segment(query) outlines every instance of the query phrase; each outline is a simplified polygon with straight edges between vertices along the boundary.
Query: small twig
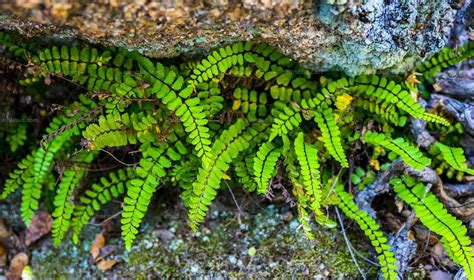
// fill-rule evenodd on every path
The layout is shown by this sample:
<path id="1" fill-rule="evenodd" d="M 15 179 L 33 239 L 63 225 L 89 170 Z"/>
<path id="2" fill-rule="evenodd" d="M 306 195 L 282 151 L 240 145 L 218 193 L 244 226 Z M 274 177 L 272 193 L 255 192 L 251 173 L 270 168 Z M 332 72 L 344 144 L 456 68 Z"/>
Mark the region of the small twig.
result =
<path id="1" fill-rule="evenodd" d="M 226 181 L 225 179 L 224 181 L 230 193 L 237 208 L 239 212 L 239 214 L 245 216 L 243 217 L 247 217 L 247 216 L 241 209 L 232 191 L 230 187 Z"/>
<path id="2" fill-rule="evenodd" d="M 124 210 L 120 210 L 120 211 L 116 213 L 110 217 L 99 223 L 89 223 L 89 225 L 98 226 L 102 226 L 109 221 L 121 215 L 123 211 Z"/>
<path id="3" fill-rule="evenodd" d="M 122 161 L 117 158 L 111 153 L 108 151 L 104 149 L 100 149 L 100 151 L 106 152 L 108 154 L 114 159 L 120 163 L 126 166 L 132 166 L 132 167 L 136 166 L 136 164 L 132 164 L 126 163 Z"/>
<path id="4" fill-rule="evenodd" d="M 352 259 L 356 267 L 364 280 L 366 280 L 365 274 L 360 267 L 356 259 L 350 242 L 347 236 L 341 216 L 337 208 L 335 208 L 337 217 L 342 230 L 343 236 Z"/>

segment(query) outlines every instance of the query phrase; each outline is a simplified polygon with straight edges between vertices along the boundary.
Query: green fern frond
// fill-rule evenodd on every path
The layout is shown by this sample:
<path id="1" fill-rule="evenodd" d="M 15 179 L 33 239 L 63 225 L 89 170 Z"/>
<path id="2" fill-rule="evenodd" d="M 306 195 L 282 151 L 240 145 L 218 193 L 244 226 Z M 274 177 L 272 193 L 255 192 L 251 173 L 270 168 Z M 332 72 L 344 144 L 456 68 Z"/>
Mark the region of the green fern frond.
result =
<path id="1" fill-rule="evenodd" d="M 257 93 L 254 89 L 249 92 L 247 88 L 243 88 L 237 87 L 234 91 L 233 96 L 234 98 L 232 106 L 232 110 L 239 110 L 243 112 L 247 117 L 251 121 L 255 121 L 260 118 L 264 118 L 267 114 L 267 110 L 266 106 L 267 100 L 267 96 L 265 92 L 261 93 Z"/>
<path id="2" fill-rule="evenodd" d="M 321 192 L 320 179 L 320 175 L 318 158 L 317 149 L 313 146 L 304 142 L 304 137 L 303 133 L 299 133 L 294 142 L 294 148 L 296 157 L 301 168 L 300 171 L 304 188 L 306 193 L 309 198 L 310 208 L 315 213 L 320 213 Z"/>
<path id="3" fill-rule="evenodd" d="M 466 159 L 464 155 L 464 152 L 462 148 L 454 147 L 450 147 L 443 144 L 439 142 L 435 142 L 435 147 L 439 149 L 443 158 L 443 160 L 447 162 L 450 166 L 457 170 L 468 173 L 469 174 L 474 175 L 474 169 L 470 169 L 466 164 Z"/>
<path id="4" fill-rule="evenodd" d="M 331 155 L 344 167 L 348 167 L 349 165 L 343 149 L 342 142 L 339 129 L 335 120 L 332 109 L 329 107 L 321 111 L 323 112 L 313 111 L 314 119 L 321 131 L 322 135 L 322 140 L 326 148 Z"/>
<path id="5" fill-rule="evenodd" d="M 266 142 L 260 146 L 254 158 L 253 173 L 255 177 L 255 181 L 257 182 L 257 192 L 260 194 L 266 194 L 268 191 L 268 186 L 270 182 L 271 178 L 275 176 L 277 169 L 276 163 L 281 155 L 281 149 L 276 146 L 270 142 Z"/>
<path id="6" fill-rule="evenodd" d="M 289 107 L 282 103 L 276 102 L 275 105 L 276 109 L 271 112 L 274 117 L 272 127 L 269 139 L 271 141 L 278 136 L 282 136 L 287 134 L 295 128 L 299 126 L 303 119 L 300 112 L 301 110 L 296 107 Z"/>
<path id="7" fill-rule="evenodd" d="M 257 184 L 255 180 L 254 179 L 253 173 L 254 159 L 251 157 L 244 157 L 244 159 L 235 163 L 235 172 L 237 176 L 240 179 L 240 183 L 250 192 L 254 192 L 257 188 Z"/>
<path id="8" fill-rule="evenodd" d="M 416 68 L 416 71 L 422 74 L 421 79 L 427 81 L 432 82 L 436 74 L 447 68 L 457 64 L 463 61 L 474 57 L 474 41 L 470 42 L 455 48 L 445 48 L 432 57 L 418 64 Z"/>
<path id="9" fill-rule="evenodd" d="M 199 97 L 189 98 L 194 90 L 192 85 L 185 86 L 183 77 L 172 70 L 165 68 L 162 64 L 158 63 L 155 65 L 145 57 L 136 55 L 135 57 L 139 64 L 143 75 L 148 78 L 153 85 L 151 92 L 165 104 L 167 109 L 173 112 L 178 116 L 190 138 L 190 142 L 195 148 L 198 157 L 202 157 L 203 161 L 207 161 L 209 157 L 210 147 L 210 139 L 209 128 L 206 126 L 208 122 L 203 106 L 200 103 Z"/>
<path id="10" fill-rule="evenodd" d="M 55 248 L 60 244 L 69 228 L 73 212 L 74 206 L 72 199 L 73 190 L 79 186 L 79 182 L 86 173 L 85 169 L 75 165 L 72 168 L 64 170 L 61 180 L 57 188 L 57 192 L 54 198 L 54 203 L 55 209 L 52 215 L 54 219 L 52 224 L 51 231 Z M 79 155 L 76 160 L 76 163 L 89 163 L 95 158 L 95 154 L 86 152 Z"/>
<path id="11" fill-rule="evenodd" d="M 13 193 L 23 185 L 25 184 L 24 178 L 28 178 L 31 177 L 32 168 L 35 159 L 34 156 L 37 153 L 35 149 L 31 154 L 27 155 L 18 165 L 16 169 L 9 173 L 9 178 L 5 182 L 5 187 L 0 195 L 0 199 L 6 199 L 9 195 Z"/>
<path id="12" fill-rule="evenodd" d="M 370 240 L 378 255 L 378 261 L 381 266 L 381 270 L 385 279 L 399 279 L 397 272 L 397 262 L 392 251 L 390 251 L 390 247 L 388 243 L 388 239 L 380 229 L 380 227 L 375 220 L 364 211 L 360 210 L 350 194 L 344 191 L 342 185 L 337 185 L 335 189 L 337 197 L 340 199 L 336 206 L 344 212 L 344 214 L 356 222 Z"/>
<path id="13" fill-rule="evenodd" d="M 425 157 L 421 151 L 416 147 L 410 144 L 400 137 L 395 139 L 392 139 L 380 133 L 381 134 L 371 131 L 367 131 L 364 136 L 365 141 L 370 144 L 377 146 L 381 146 L 390 150 L 402 158 L 403 161 L 412 167 L 417 170 L 421 170 L 427 166 L 431 165 L 431 159 Z"/>
<path id="14" fill-rule="evenodd" d="M 229 168 L 233 160 L 250 146 L 250 142 L 260 138 L 258 134 L 263 134 L 261 130 L 266 127 L 254 122 L 249 128 L 249 124 L 246 120 L 238 119 L 235 124 L 224 130 L 214 144 L 211 151 L 212 159 L 207 165 L 203 165 L 199 170 L 198 176 L 197 180 L 193 183 L 193 191 L 189 199 L 189 211 L 188 215 L 190 227 L 195 231 L 199 224 L 204 218 L 210 204 L 217 194 L 217 190 L 224 175 Z"/>
<path id="15" fill-rule="evenodd" d="M 129 187 L 132 179 L 135 175 L 134 169 L 129 168 L 125 170 L 123 169 L 110 173 L 106 176 L 101 178 L 97 183 L 93 183 L 91 187 L 86 190 L 79 199 L 79 204 L 75 205 L 73 211 L 73 217 L 71 222 L 71 226 L 73 231 L 73 240 L 76 245 L 79 239 L 79 235 L 83 228 L 90 220 L 95 213 L 100 210 L 101 206 L 107 203 L 113 198 L 117 198 L 124 194 Z"/>
<path id="16" fill-rule="evenodd" d="M 450 125 L 449 121 L 437 115 L 427 113 L 416 101 L 407 90 L 403 89 L 402 85 L 399 84 L 384 77 L 380 77 L 376 75 L 362 75 L 355 78 L 350 79 L 349 84 L 355 85 L 353 90 L 359 94 L 365 95 L 370 98 L 374 97 L 383 104 L 387 103 L 388 104 L 393 103 L 400 109 L 412 116 L 418 118 L 448 126 Z"/>
<path id="17" fill-rule="evenodd" d="M 403 180 L 399 178 L 393 178 L 390 182 L 393 186 L 395 191 L 399 197 L 413 208 L 421 222 L 432 231 L 442 236 L 445 240 L 444 244 L 451 253 L 454 262 L 460 265 L 464 268 L 468 279 L 474 279 L 474 259 L 471 245 L 471 241 L 467 235 L 467 228 L 458 220 L 447 211 L 439 201 L 434 194 L 427 192 L 426 188 L 422 183 L 417 183 L 412 178 L 404 177 Z"/>
<path id="18" fill-rule="evenodd" d="M 134 113 L 130 114 L 126 113 L 120 114 L 116 109 L 113 112 L 104 116 L 102 115 L 98 118 L 98 123 L 94 123 L 87 126 L 83 132 L 83 136 L 88 142 L 90 150 L 99 150 L 105 147 L 113 147 L 124 146 L 128 144 L 135 144 L 138 142 L 145 143 L 153 141 L 155 137 L 154 131 L 158 128 L 157 120 L 151 115 L 146 115 L 142 113 Z"/>
<path id="19" fill-rule="evenodd" d="M 11 152 L 15 152 L 20 147 L 24 145 L 27 138 L 27 134 L 28 124 L 24 122 L 19 122 L 9 129 L 7 134 L 6 139 L 10 147 Z"/>

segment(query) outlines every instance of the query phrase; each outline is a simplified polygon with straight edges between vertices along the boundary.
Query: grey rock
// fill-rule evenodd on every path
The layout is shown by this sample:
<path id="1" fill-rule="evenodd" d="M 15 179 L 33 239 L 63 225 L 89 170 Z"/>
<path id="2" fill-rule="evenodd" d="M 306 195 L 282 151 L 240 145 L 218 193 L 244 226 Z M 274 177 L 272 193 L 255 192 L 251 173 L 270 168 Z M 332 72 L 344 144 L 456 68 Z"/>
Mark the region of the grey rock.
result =
<path id="1" fill-rule="evenodd" d="M 29 37 L 39 37 L 43 40 L 54 40 L 69 41 L 78 39 L 100 44 L 117 46 L 139 51 L 155 57 L 173 57 L 179 55 L 205 54 L 217 46 L 241 40 L 263 41 L 272 45 L 304 66 L 316 71 L 339 70 L 351 75 L 386 70 L 396 73 L 411 69 L 414 63 L 445 46 L 460 6 L 449 0 L 428 1 L 403 0 L 321 1 L 264 1 L 265 5 L 249 0 L 241 2 L 213 1 L 219 6 L 207 5 L 194 8 L 188 1 L 151 3 L 140 6 L 132 1 L 116 8 L 114 14 L 96 3 L 78 4 L 77 11 L 63 20 L 63 24 L 50 24 L 56 20 L 48 13 L 39 18 L 47 24 L 41 24 L 30 19 L 38 16 L 38 11 L 17 9 L 13 4 L 4 4 L 0 10 L 0 29 L 14 31 Z M 13 12 L 24 16 L 23 19 L 10 16 Z M 468 14 L 464 6 L 462 15 Z M 468 6 L 470 1 L 464 1 Z"/>

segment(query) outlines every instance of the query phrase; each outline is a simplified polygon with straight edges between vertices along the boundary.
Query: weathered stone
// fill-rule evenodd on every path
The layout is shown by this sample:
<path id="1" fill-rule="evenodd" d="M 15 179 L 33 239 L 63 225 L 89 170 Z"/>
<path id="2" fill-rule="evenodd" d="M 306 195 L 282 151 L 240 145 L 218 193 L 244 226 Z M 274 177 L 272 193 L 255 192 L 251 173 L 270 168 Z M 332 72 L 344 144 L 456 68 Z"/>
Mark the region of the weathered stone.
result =
<path id="1" fill-rule="evenodd" d="M 9 3 L 0 5 L 0 29 L 17 31 L 29 37 L 40 37 L 44 39 L 79 39 L 100 44 L 119 46 L 138 50 L 154 57 L 169 57 L 207 53 L 211 49 L 226 43 L 242 40 L 264 41 L 279 48 L 282 52 L 315 71 L 340 70 L 350 75 L 386 70 L 396 73 L 411 68 L 413 63 L 443 47 L 447 41 L 459 6 L 449 4 L 454 1 L 372 0 L 348 1 L 335 0 L 327 1 L 263 1 L 247 0 L 242 2 L 228 1 L 214 1 L 197 4 L 190 1 L 177 1 L 163 0 L 159 2 L 141 1 L 109 1 L 105 4 L 74 1 L 63 1 L 59 4 L 49 0 L 42 6 L 35 3 L 40 1 L 16 1 L 17 5 Z M 12 13 L 22 15 L 23 19 L 12 17 Z"/>

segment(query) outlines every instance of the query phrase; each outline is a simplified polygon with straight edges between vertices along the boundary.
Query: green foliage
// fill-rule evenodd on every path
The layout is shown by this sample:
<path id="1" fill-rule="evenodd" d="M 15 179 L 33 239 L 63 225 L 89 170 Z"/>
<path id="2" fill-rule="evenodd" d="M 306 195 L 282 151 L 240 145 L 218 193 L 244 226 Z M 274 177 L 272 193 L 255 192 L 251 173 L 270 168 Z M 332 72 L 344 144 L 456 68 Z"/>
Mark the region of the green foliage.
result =
<path id="1" fill-rule="evenodd" d="M 374 246 L 385 278 L 396 279 L 395 260 L 386 239 L 375 220 L 359 209 L 350 195 L 336 182 L 350 180 L 361 188 L 374 180 L 376 170 L 389 164 L 397 155 L 414 168 L 422 169 L 432 162 L 417 148 L 406 141 L 409 130 L 405 127 L 409 116 L 449 127 L 449 122 L 441 116 L 427 112 L 418 103 L 407 84 L 376 75 L 349 77 L 330 73 L 331 78 L 315 75 L 268 45 L 240 42 L 214 50 L 205 59 L 173 65 L 174 61 L 158 62 L 136 52 L 87 46 L 83 44 L 46 47 L 22 42 L 19 38 L 0 32 L 0 45 L 30 67 L 21 83 L 32 92 L 44 93 L 38 85 L 42 80 L 55 81 L 57 76 L 87 91 L 87 95 L 66 96 L 62 111 L 50 120 L 39 146 L 32 142 L 16 169 L 10 172 L 0 195 L 2 200 L 21 188 L 22 194 L 21 214 L 28 224 L 40 205 L 44 189 L 55 179 L 60 183 L 55 186 L 53 234 L 55 245 L 59 244 L 71 228 L 74 242 L 78 242 L 81 231 L 104 205 L 114 198 L 123 198 L 121 229 L 126 248 L 130 249 L 155 194 L 161 186 L 174 186 L 181 189 L 181 198 L 188 211 L 190 229 L 197 230 L 221 188 L 234 187 L 235 177 L 248 191 L 271 195 L 273 178 L 278 173 L 277 182 L 291 185 L 299 221 L 306 236 L 313 238 L 311 216 L 318 223 L 327 227 L 337 226 L 330 218 L 329 205 L 336 205 L 357 222 Z M 437 143 L 437 148 L 445 161 L 458 170 L 469 173 L 462 151 Z M 17 126 L 8 135 L 8 149 L 14 151 L 26 141 L 27 126 Z M 89 178 L 95 176 L 85 167 L 106 165 L 114 161 L 113 171 L 89 185 Z M 452 54 L 458 58 L 437 64 L 443 67 L 472 56 L 470 45 Z M 346 172 L 350 162 L 359 166 L 369 163 L 372 169 L 363 174 L 358 170 Z M 453 259 L 464 266 L 457 250 L 450 247 Z M 352 149 L 363 149 L 360 157 L 346 157 Z M 372 155 L 365 151 L 364 141 L 375 146 Z M 453 236 L 446 236 L 444 243 L 451 245 Z M 387 136 L 396 134 L 402 136 L 393 140 Z M 438 219 L 449 219 L 443 214 Z"/>
<path id="2" fill-rule="evenodd" d="M 425 167 L 430 165 L 431 161 L 429 158 L 425 157 L 419 149 L 412 145 L 408 143 L 402 138 L 391 139 L 383 134 L 371 131 L 367 131 L 364 135 L 364 139 L 367 143 L 378 146 L 381 146 L 392 151 L 396 154 L 401 157 L 403 161 L 412 167 L 417 170 L 421 170 Z"/>
<path id="3" fill-rule="evenodd" d="M 425 79 L 432 83 L 434 78 L 436 74 L 449 67 L 457 64 L 462 61 L 470 58 L 474 56 L 474 43 L 472 41 L 468 43 L 455 48 L 445 48 L 432 57 L 418 64 L 416 68 L 416 71 L 422 74 L 422 79 Z"/>
<path id="4" fill-rule="evenodd" d="M 336 205 L 343 211 L 346 216 L 356 221 L 359 226 L 364 233 L 370 240 L 375 249 L 378 254 L 378 261 L 381 266 L 381 270 L 385 279 L 399 279 L 397 273 L 397 266 L 393 251 L 390 251 L 390 247 L 388 243 L 388 239 L 380 229 L 380 227 L 375 220 L 364 211 L 360 210 L 350 194 L 344 191 L 342 185 L 338 185 L 336 188 L 336 194 L 339 199 Z"/>
<path id="5" fill-rule="evenodd" d="M 455 169 L 469 174 L 474 175 L 474 169 L 470 169 L 466 164 L 466 159 L 464 155 L 464 152 L 462 148 L 452 147 L 447 146 L 439 142 L 437 142 L 434 146 L 439 150 L 444 161 L 446 161 L 449 165 Z"/>
<path id="6" fill-rule="evenodd" d="M 428 192 L 425 186 L 409 177 L 403 177 L 402 179 L 397 178 L 392 179 L 390 183 L 393 185 L 395 191 L 399 197 L 414 209 L 418 217 L 421 221 L 429 230 L 442 236 L 442 242 L 453 261 L 463 267 L 468 279 L 474 279 L 474 258 L 471 246 L 471 241 L 467 235 L 467 228 L 458 220 L 448 212 L 434 194 Z"/>
<path id="7" fill-rule="evenodd" d="M 254 159 L 253 171 L 254 171 L 255 180 L 257 183 L 257 192 L 261 194 L 266 194 L 268 190 L 268 186 L 270 182 L 271 178 L 275 176 L 277 170 L 276 165 L 277 161 L 281 154 L 281 149 L 280 149 L 270 142 L 266 142 L 260 146 Z"/>
<path id="8" fill-rule="evenodd" d="M 18 148 L 24 145 L 27 138 L 27 134 L 28 124 L 24 122 L 17 122 L 8 132 L 6 139 L 10 147 L 11 152 L 16 152 Z"/>

